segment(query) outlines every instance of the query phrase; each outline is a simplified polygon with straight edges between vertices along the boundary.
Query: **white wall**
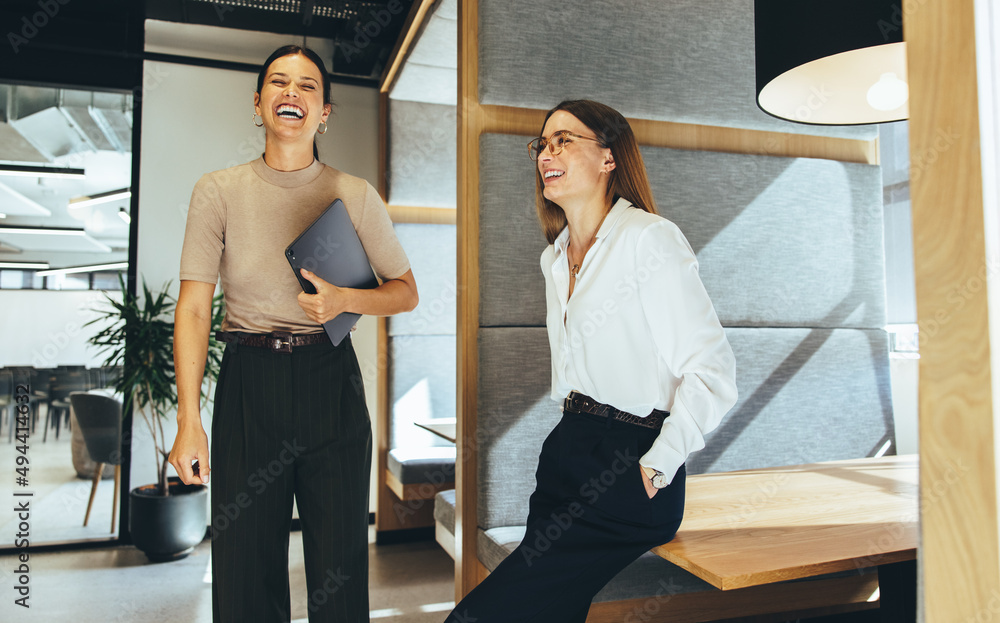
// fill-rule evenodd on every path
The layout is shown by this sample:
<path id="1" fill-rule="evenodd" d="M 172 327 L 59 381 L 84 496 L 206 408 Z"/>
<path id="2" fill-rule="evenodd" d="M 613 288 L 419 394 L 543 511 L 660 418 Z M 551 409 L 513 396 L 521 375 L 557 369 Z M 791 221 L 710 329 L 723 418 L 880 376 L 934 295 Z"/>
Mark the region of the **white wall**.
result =
<path id="1" fill-rule="evenodd" d="M 101 366 L 107 355 L 87 344 L 87 339 L 96 332 L 97 326 L 83 328 L 86 323 L 98 317 L 94 310 L 109 307 L 102 292 L 87 291 L 12 290 L 0 293 L 0 325 L 3 337 L 0 347 L 0 366 L 23 366 L 39 368 L 53 368 L 60 365 L 82 365 L 92 368 Z"/>
<path id="2" fill-rule="evenodd" d="M 252 125 L 253 98 L 257 74 L 227 70 L 148 61 L 144 65 L 143 95 L 136 107 L 142 106 L 141 166 L 139 180 L 138 241 L 138 275 L 154 289 L 160 289 L 170 280 L 173 295 L 179 290 L 178 273 L 188 203 L 193 186 L 202 174 L 256 159 L 264 149 L 263 130 Z M 322 162 L 371 181 L 374 186 L 378 172 L 378 96 L 377 89 L 333 84 L 331 94 L 336 105 L 329 121 L 329 132 L 317 138 Z M 374 423 L 376 377 L 374 373 L 376 358 L 374 318 L 364 318 L 353 339 L 365 378 L 368 402 Z M 131 485 L 136 486 L 155 480 L 155 469 L 147 435 L 135 430 Z M 176 431 L 173 421 L 165 434 L 172 441 Z M 211 416 L 203 415 L 207 430 Z"/>
<path id="3" fill-rule="evenodd" d="M 919 453 L 918 440 L 918 409 L 919 357 L 914 354 L 904 353 L 890 353 L 891 393 L 892 397 L 896 444 L 896 454 L 915 454 Z"/>

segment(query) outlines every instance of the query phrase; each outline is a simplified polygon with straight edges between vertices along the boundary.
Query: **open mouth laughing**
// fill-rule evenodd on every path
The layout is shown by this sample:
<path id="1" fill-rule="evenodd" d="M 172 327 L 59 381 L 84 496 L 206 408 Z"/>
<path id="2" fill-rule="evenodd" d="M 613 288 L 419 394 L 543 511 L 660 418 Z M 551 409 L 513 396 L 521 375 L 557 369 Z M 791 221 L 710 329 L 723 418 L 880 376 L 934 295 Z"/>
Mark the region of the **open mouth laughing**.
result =
<path id="1" fill-rule="evenodd" d="M 303 119 L 305 115 L 301 108 L 288 104 L 282 104 L 276 109 L 275 113 L 278 117 L 288 119 L 294 119 L 298 120 Z"/>

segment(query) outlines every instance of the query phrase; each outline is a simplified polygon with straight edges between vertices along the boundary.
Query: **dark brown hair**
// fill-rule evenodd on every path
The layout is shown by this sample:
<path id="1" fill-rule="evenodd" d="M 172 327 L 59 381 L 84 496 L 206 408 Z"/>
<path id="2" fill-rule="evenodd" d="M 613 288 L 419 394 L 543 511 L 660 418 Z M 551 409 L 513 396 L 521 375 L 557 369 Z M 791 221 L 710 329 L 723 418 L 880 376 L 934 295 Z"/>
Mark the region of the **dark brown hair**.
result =
<path id="1" fill-rule="evenodd" d="M 322 58 L 311 49 L 292 44 L 277 48 L 266 60 L 259 71 L 256 88 L 256 92 L 259 96 L 270 65 L 280 57 L 300 54 L 304 56 L 314 64 L 320 72 L 322 85 L 322 96 L 324 104 L 332 104 L 330 96 L 331 81 Z M 313 154 L 318 161 L 318 149 L 314 138 Z"/>
<path id="2" fill-rule="evenodd" d="M 607 191 L 612 203 L 618 198 L 624 198 L 638 208 L 653 214 L 657 213 L 644 162 L 636 140 L 628 121 L 617 111 L 607 105 L 589 100 L 565 100 L 547 112 L 542 128 L 555 111 L 563 110 L 571 114 L 593 131 L 603 147 L 610 148 L 616 167 L 610 172 Z M 536 167 L 536 208 L 541 227 L 549 244 L 553 243 L 567 223 L 565 214 L 561 207 L 544 197 L 544 181 Z"/>

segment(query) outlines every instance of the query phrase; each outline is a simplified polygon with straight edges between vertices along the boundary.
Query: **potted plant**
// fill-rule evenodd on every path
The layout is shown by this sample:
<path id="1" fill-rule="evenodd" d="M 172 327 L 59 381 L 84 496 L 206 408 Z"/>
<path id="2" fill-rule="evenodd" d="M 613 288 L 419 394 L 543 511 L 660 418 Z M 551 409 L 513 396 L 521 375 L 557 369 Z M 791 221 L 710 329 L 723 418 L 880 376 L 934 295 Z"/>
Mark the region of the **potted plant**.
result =
<path id="1" fill-rule="evenodd" d="M 162 422 L 177 406 L 173 359 L 173 327 L 172 314 L 175 302 L 165 291 L 153 294 L 144 282 L 142 299 L 129 292 L 124 279 L 120 278 L 120 301 L 106 294 L 110 308 L 96 310 L 99 316 L 87 324 L 98 324 L 103 327 L 87 341 L 109 353 L 103 365 L 118 367 L 121 371 L 114 387 L 123 399 L 123 413 L 131 412 L 144 421 L 153 441 L 157 471 L 157 482 L 137 487 L 130 492 L 130 530 L 134 544 L 153 562 L 184 558 L 204 538 L 207 522 L 207 488 L 203 485 L 184 485 L 177 477 L 167 478 L 169 449 Z M 220 326 L 224 311 L 221 294 L 213 302 L 213 318 L 202 395 L 203 407 L 211 397 L 211 384 L 217 379 L 222 355 L 222 345 L 214 340 L 214 329 Z"/>

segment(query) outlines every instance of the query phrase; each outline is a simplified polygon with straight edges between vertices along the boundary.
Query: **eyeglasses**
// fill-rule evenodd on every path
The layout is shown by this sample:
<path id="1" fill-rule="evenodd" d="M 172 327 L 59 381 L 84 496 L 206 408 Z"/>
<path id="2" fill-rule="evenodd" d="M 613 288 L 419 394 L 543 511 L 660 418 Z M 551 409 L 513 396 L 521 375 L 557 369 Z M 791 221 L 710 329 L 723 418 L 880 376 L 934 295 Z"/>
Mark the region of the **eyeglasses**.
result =
<path id="1" fill-rule="evenodd" d="M 555 132 L 549 139 L 543 137 L 539 137 L 531 141 L 528 145 L 529 157 L 532 161 L 536 161 L 548 148 L 551 152 L 555 157 L 562 152 L 565 147 L 574 142 L 574 139 L 581 139 L 594 141 L 603 146 L 603 142 L 598 138 L 579 135 L 565 130 Z"/>

